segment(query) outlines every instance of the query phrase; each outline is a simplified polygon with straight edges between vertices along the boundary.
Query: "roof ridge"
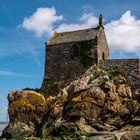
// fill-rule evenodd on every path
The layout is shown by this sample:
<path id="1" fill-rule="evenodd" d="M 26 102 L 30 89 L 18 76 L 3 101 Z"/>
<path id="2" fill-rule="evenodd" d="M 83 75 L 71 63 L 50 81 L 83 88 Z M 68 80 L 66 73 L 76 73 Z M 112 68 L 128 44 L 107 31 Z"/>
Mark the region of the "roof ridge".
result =
<path id="1" fill-rule="evenodd" d="M 54 33 L 59 34 L 65 33 L 69 33 L 81 31 L 90 30 L 92 29 L 99 30 L 99 27 L 95 27 L 97 28 L 89 28 L 76 30 L 70 31 L 58 32 L 55 31 Z"/>

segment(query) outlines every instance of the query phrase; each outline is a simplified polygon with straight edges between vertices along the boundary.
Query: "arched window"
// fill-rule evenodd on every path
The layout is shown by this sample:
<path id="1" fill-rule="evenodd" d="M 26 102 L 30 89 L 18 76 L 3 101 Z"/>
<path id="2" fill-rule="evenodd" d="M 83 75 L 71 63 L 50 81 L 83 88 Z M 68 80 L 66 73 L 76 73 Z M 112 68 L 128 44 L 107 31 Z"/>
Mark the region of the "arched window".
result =
<path id="1" fill-rule="evenodd" d="M 102 56 L 102 60 L 105 60 L 105 55 L 103 51 Z"/>

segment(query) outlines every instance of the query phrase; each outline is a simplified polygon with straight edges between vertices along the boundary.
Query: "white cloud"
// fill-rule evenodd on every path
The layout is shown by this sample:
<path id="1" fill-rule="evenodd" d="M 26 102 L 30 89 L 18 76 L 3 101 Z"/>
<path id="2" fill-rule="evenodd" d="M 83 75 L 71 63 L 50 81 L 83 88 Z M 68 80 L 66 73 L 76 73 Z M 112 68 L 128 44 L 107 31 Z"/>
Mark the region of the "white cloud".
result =
<path id="1" fill-rule="evenodd" d="M 23 77 L 34 78 L 30 75 L 25 74 L 10 72 L 12 71 L 4 71 L 0 70 L 0 76 L 8 76 L 19 77 Z"/>
<path id="2" fill-rule="evenodd" d="M 65 24 L 67 23 L 62 24 L 55 29 L 57 32 L 71 31 L 76 30 L 84 29 L 97 26 L 98 24 L 98 18 L 96 17 L 91 13 L 84 13 L 79 19 L 79 23 L 75 24 Z"/>
<path id="3" fill-rule="evenodd" d="M 27 30 L 35 32 L 37 36 L 40 36 L 44 34 L 44 33 L 48 33 L 48 34 L 52 33 L 54 23 L 58 21 L 63 19 L 63 17 L 61 14 L 60 16 L 56 15 L 56 11 L 54 7 L 50 8 L 38 8 L 36 12 L 31 16 L 30 17 L 26 17 L 23 22 L 20 26 L 21 27 L 27 29 Z"/>
<path id="4" fill-rule="evenodd" d="M 98 18 L 96 17 L 91 13 L 84 13 L 80 18 L 81 21 L 87 26 L 93 26 L 93 27 L 98 25 Z"/>
<path id="5" fill-rule="evenodd" d="M 140 56 L 140 19 L 137 19 L 136 17 L 131 14 L 131 11 L 127 11 L 117 20 L 113 20 L 105 25 L 104 25 L 107 38 L 110 49 L 111 47 L 111 52 L 115 51 L 120 52 L 125 56 L 125 54 L 131 53 L 135 53 L 135 56 Z M 55 22 L 63 19 L 63 15 L 58 16 L 56 12 L 55 8 L 38 8 L 36 12 L 31 16 L 29 18 L 25 18 L 22 27 L 32 31 L 36 32 L 37 35 L 40 36 L 44 33 L 49 34 L 49 35 L 56 31 L 57 32 L 62 32 L 67 31 L 78 30 L 93 27 L 97 27 L 98 25 L 98 17 L 94 16 L 94 14 L 89 11 L 85 11 L 81 17 L 79 17 L 79 22 L 75 23 L 68 24 L 64 22 L 56 27 L 53 26 Z"/>
<path id="6" fill-rule="evenodd" d="M 128 11 L 122 15 L 119 20 L 112 21 L 109 23 L 105 25 L 106 35 L 107 35 L 108 43 L 111 49 L 114 50 L 126 52 L 135 52 L 140 51 L 140 20 L 133 16 L 130 11 Z"/>
<path id="7" fill-rule="evenodd" d="M 74 30 L 83 29 L 91 27 L 93 27 L 97 26 L 98 22 L 98 18 L 93 15 L 92 13 L 88 12 L 89 13 L 85 12 L 79 19 L 79 23 L 71 24 L 64 23 L 59 25 L 57 28 L 54 28 L 54 23 L 60 20 L 63 20 L 63 16 L 62 15 L 58 16 L 54 7 L 50 8 L 38 8 L 36 12 L 32 15 L 30 17 L 26 17 L 23 22 L 19 27 L 25 28 L 25 29 L 30 31 L 34 31 L 38 37 L 40 37 L 45 33 L 49 34 L 50 35 L 55 31 L 59 32 L 66 31 L 70 31 Z"/>

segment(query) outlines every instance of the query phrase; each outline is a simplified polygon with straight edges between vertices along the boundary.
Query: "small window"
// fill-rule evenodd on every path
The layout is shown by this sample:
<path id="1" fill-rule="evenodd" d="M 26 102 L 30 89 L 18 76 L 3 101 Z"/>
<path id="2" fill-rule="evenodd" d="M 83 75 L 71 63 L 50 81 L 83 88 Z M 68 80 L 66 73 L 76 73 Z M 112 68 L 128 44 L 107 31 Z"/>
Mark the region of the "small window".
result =
<path id="1" fill-rule="evenodd" d="M 105 60 L 105 55 L 103 51 L 102 56 L 102 60 Z"/>

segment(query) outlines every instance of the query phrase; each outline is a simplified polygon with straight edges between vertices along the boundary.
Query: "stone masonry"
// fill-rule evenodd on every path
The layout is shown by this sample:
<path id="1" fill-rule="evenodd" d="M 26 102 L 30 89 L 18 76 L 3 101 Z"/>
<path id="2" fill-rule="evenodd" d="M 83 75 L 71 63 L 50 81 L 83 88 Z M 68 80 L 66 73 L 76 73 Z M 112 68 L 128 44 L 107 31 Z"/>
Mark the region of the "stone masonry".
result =
<path id="1" fill-rule="evenodd" d="M 108 60 L 100 61 L 100 64 L 103 68 L 108 69 L 113 66 L 118 66 L 122 67 L 123 71 L 124 70 L 129 81 L 129 85 L 130 85 L 133 92 L 134 93 L 140 92 L 140 59 L 112 59 Z"/>

